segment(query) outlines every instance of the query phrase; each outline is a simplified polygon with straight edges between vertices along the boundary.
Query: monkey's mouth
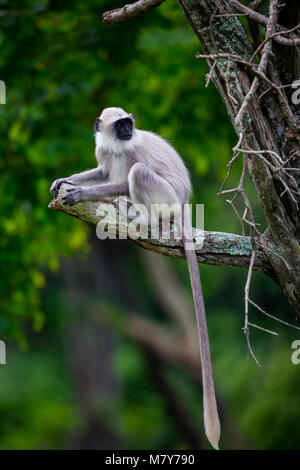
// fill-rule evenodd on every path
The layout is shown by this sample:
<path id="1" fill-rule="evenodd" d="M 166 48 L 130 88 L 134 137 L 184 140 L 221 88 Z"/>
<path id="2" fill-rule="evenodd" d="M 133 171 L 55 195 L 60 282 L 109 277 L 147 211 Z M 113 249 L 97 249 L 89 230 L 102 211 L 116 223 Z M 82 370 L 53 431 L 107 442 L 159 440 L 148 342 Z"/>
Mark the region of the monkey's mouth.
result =
<path id="1" fill-rule="evenodd" d="M 123 135 L 121 138 L 121 140 L 130 140 L 132 138 L 132 134 L 127 134 L 129 135 Z"/>

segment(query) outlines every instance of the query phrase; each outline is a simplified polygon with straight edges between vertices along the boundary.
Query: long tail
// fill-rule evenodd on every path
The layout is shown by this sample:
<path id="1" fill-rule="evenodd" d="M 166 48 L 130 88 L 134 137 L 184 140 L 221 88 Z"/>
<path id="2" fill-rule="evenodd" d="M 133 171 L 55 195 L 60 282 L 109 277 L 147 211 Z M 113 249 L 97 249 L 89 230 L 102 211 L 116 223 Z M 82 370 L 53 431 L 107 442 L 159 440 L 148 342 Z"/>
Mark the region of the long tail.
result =
<path id="1" fill-rule="evenodd" d="M 218 444 L 220 436 L 220 424 L 216 402 L 210 350 L 207 327 L 204 302 L 197 258 L 193 242 L 192 230 L 190 214 L 188 206 L 183 205 L 182 214 L 182 219 L 183 225 L 182 229 L 184 246 L 191 282 L 196 314 L 198 332 L 200 348 L 200 354 L 202 366 L 203 398 L 204 417 L 205 433 L 212 446 L 216 449 L 219 449 Z"/>

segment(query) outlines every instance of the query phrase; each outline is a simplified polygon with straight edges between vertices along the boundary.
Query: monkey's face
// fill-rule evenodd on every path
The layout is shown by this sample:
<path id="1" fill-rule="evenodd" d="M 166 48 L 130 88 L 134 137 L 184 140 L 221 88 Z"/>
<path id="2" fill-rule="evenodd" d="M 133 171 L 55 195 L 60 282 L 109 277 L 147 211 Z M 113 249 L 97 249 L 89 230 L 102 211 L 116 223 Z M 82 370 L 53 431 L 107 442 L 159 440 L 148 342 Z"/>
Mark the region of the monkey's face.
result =
<path id="1" fill-rule="evenodd" d="M 94 131 L 96 132 L 100 132 L 100 128 L 101 120 L 99 117 L 96 119 L 96 121 L 94 125 Z"/>
<path id="2" fill-rule="evenodd" d="M 114 124 L 114 129 L 118 139 L 123 140 L 129 140 L 132 138 L 133 128 L 133 122 L 131 118 L 125 118 L 117 120 Z"/>

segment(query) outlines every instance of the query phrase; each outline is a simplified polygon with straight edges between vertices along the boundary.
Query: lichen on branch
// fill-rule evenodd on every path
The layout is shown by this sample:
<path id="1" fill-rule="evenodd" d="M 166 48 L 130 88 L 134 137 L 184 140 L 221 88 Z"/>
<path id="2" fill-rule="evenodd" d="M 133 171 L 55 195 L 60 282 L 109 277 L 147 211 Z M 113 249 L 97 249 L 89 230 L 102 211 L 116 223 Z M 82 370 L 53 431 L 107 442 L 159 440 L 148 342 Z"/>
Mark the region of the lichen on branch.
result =
<path id="1" fill-rule="evenodd" d="M 251 238 L 248 236 L 243 236 L 235 234 L 202 230 L 194 228 L 193 232 L 198 261 L 203 264 L 233 266 L 248 268 L 251 256 Z M 108 230 L 112 236 L 127 233 L 130 226 L 131 220 L 119 216 L 117 199 L 106 199 L 102 201 L 89 201 L 81 202 L 73 206 L 69 206 L 64 204 L 62 199 L 70 185 L 66 184 L 62 184 L 59 191 L 58 197 L 49 204 L 50 209 L 63 212 L 76 217 L 86 222 L 96 225 L 105 217 Z M 151 251 L 175 258 L 185 258 L 183 246 L 180 240 L 159 237 L 158 235 L 154 238 L 144 239 L 140 238 L 136 239 L 128 236 L 128 239 Z M 265 252 L 267 251 L 271 252 L 275 249 L 272 243 L 263 239 L 257 240 L 257 254 L 255 262 L 254 269 L 262 271 L 273 278 L 273 272 Z"/>

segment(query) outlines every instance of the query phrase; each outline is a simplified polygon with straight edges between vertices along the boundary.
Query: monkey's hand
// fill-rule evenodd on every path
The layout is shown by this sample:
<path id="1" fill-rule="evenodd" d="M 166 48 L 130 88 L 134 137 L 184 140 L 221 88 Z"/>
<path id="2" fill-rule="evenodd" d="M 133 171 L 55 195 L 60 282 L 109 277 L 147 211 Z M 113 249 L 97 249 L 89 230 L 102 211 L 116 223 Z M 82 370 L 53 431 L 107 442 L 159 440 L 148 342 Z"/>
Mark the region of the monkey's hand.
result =
<path id="1" fill-rule="evenodd" d="M 71 206 L 72 206 L 77 203 L 84 199 L 84 188 L 80 187 L 75 187 L 73 188 L 67 189 L 67 194 L 62 198 L 63 200 L 63 204 L 67 204 Z"/>
<path id="2" fill-rule="evenodd" d="M 51 186 L 50 191 L 54 198 L 57 198 L 60 186 L 62 183 L 75 184 L 71 182 L 69 178 L 61 178 L 56 180 L 55 180 Z"/>

